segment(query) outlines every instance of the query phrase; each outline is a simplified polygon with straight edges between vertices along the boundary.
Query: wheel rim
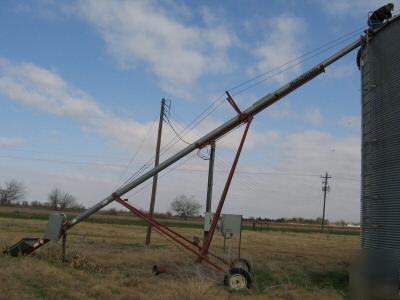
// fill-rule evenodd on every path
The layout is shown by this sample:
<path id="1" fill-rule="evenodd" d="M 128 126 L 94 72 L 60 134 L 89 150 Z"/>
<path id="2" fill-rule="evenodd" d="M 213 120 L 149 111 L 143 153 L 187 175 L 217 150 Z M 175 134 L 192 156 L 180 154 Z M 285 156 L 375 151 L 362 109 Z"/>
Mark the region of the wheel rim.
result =
<path id="1" fill-rule="evenodd" d="M 244 276 L 240 274 L 233 274 L 229 279 L 229 285 L 231 289 L 238 290 L 246 288 L 246 280 Z"/>

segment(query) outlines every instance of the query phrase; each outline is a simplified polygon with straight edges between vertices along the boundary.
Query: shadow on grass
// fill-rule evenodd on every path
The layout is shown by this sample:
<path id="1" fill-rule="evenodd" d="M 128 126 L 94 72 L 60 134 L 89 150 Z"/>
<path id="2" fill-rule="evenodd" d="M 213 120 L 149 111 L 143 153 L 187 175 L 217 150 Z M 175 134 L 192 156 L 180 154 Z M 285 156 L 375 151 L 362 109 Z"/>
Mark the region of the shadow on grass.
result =
<path id="1" fill-rule="evenodd" d="M 342 293 L 347 293 L 349 286 L 349 275 L 347 271 L 341 270 L 343 271 L 332 271 L 318 272 L 312 271 L 308 272 L 308 277 L 310 278 L 312 285 L 317 287 L 321 289 L 333 289 L 341 292 Z"/>
<path id="2" fill-rule="evenodd" d="M 275 274 L 271 271 L 267 269 L 262 270 L 260 269 L 255 269 L 252 274 L 253 284 L 253 289 L 258 293 L 265 293 L 274 288 L 281 288 L 285 289 L 290 286 L 300 287 L 313 290 L 317 289 L 324 290 L 333 290 L 342 295 L 347 295 L 349 290 L 349 276 L 347 270 L 339 270 L 335 271 L 331 270 L 327 271 L 307 271 L 292 273 L 285 276 L 281 274 Z"/>

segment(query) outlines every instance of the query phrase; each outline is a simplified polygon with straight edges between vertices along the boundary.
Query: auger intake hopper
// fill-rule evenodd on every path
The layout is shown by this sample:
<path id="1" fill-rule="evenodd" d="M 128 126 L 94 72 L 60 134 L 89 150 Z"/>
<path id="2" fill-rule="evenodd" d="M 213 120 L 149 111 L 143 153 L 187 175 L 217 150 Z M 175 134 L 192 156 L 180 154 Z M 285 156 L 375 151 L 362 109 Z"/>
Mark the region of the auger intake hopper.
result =
<path id="1" fill-rule="evenodd" d="M 23 256 L 28 255 L 49 241 L 47 239 L 39 238 L 25 238 L 10 247 L 7 252 L 11 256 L 12 256 L 16 257 L 21 255 Z"/>
<path id="2" fill-rule="evenodd" d="M 50 215 L 45 234 L 44 238 L 24 238 L 15 244 L 5 251 L 11 256 L 15 256 L 14 257 L 22 255 L 22 256 L 31 254 L 33 252 L 49 241 L 58 241 L 62 234 L 63 230 L 63 226 L 66 219 L 66 215 L 61 213 L 55 213 Z"/>

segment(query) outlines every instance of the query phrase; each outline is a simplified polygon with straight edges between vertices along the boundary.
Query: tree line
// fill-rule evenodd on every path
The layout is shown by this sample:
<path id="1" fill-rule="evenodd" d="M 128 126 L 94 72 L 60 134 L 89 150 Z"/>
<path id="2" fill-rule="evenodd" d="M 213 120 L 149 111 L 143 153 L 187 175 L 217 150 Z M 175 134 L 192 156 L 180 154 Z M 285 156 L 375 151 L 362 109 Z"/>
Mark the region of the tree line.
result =
<path id="1" fill-rule="evenodd" d="M 68 192 L 64 191 L 57 187 L 53 188 L 48 194 L 46 202 L 35 201 L 29 202 L 24 200 L 27 194 L 25 186 L 23 182 L 13 179 L 5 182 L 0 188 L 0 205 L 5 206 L 22 206 L 38 208 L 49 208 L 55 210 L 75 210 L 80 211 L 86 209 L 83 205 L 77 202 L 76 198 Z M 189 217 L 200 216 L 201 203 L 192 196 L 180 195 L 175 198 L 170 207 L 175 216 L 178 216 L 186 220 Z M 323 221 L 320 217 L 313 219 L 309 219 L 300 217 L 288 218 L 280 218 L 274 219 L 257 217 L 259 218 L 251 217 L 243 220 L 256 221 L 263 221 L 283 223 L 319 224 Z M 104 212 L 115 215 L 125 212 L 114 208 L 111 208 Z M 155 217 L 170 217 L 174 215 L 169 211 L 165 213 L 155 213 Z M 344 224 L 348 223 L 342 220 L 335 223 L 337 224 Z M 329 224 L 329 220 L 326 219 L 324 223 Z"/>
<path id="2" fill-rule="evenodd" d="M 37 207 L 50 208 L 56 210 L 83 210 L 85 207 L 77 202 L 76 198 L 71 194 L 57 187 L 52 189 L 49 193 L 46 202 L 35 201 L 29 202 L 25 200 L 27 193 L 26 188 L 23 182 L 15 179 L 7 181 L 0 187 L 0 205 L 5 206 L 24 206 Z"/>
<path id="3" fill-rule="evenodd" d="M 29 202 L 24 200 L 27 194 L 24 182 L 14 179 L 5 182 L 0 188 L 0 206 L 19 206 L 39 208 L 47 208 L 55 210 L 83 210 L 86 208 L 81 204 L 79 204 L 74 196 L 68 192 L 64 191 L 57 187 L 52 189 L 48 194 L 46 202 L 34 201 Z M 171 210 L 176 213 L 176 215 L 185 219 L 199 215 L 201 206 L 194 196 L 179 195 L 171 204 Z M 120 213 L 113 207 L 106 211 L 114 215 Z M 172 213 L 170 212 L 159 214 L 155 214 L 159 216 L 171 217 Z"/>

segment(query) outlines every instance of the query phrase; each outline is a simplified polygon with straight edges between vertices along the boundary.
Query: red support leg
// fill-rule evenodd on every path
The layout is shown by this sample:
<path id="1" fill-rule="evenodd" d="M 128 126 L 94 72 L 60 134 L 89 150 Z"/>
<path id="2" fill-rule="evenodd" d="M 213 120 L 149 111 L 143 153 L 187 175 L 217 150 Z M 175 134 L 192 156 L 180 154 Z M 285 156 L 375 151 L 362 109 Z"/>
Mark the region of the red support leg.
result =
<path id="1" fill-rule="evenodd" d="M 216 211 L 213 218 L 208 234 L 207 238 L 203 245 L 201 252 L 202 256 L 199 257 L 199 261 L 208 254 L 208 250 L 210 246 L 218 221 L 220 217 L 221 213 L 228 191 L 235 171 L 242 149 L 249 129 L 252 119 L 253 118 L 249 118 L 239 146 L 234 160 L 229 174 L 223 191 Z"/>
<path id="2" fill-rule="evenodd" d="M 174 241 L 179 244 L 186 249 L 194 254 L 199 258 L 203 259 L 213 267 L 217 270 L 225 273 L 225 270 L 217 265 L 211 261 L 205 256 L 198 251 L 197 251 L 180 240 L 176 236 L 185 239 L 183 240 L 191 244 L 193 243 L 171 229 L 163 225 L 156 221 L 151 217 L 142 212 L 126 201 L 122 199 L 116 195 L 113 195 L 114 199 L 119 203 L 128 209 L 137 216 L 142 219 L 149 223 L 153 226 L 161 233 L 169 237 Z"/>
<path id="3" fill-rule="evenodd" d="M 223 191 L 215 214 L 212 221 L 208 236 L 204 243 L 202 248 L 195 245 L 189 240 L 183 236 L 169 228 L 161 224 L 153 218 L 142 212 L 118 196 L 114 194 L 114 200 L 124 206 L 137 216 L 154 226 L 158 232 L 169 237 L 174 241 L 197 256 L 200 263 L 203 259 L 204 260 L 219 271 L 225 272 L 225 270 L 208 259 L 207 255 L 209 254 L 217 258 L 226 263 L 224 260 L 208 252 L 216 227 L 218 221 L 220 217 L 225 200 L 236 169 L 239 158 L 250 126 L 252 121 L 252 116 L 247 121 L 245 130 L 240 143 L 236 154 Z M 198 247 L 199 252 L 192 248 L 192 246 Z M 185 242 L 191 245 L 189 246 L 183 242 Z M 182 239 L 183 241 L 179 240 L 178 238 Z"/>

